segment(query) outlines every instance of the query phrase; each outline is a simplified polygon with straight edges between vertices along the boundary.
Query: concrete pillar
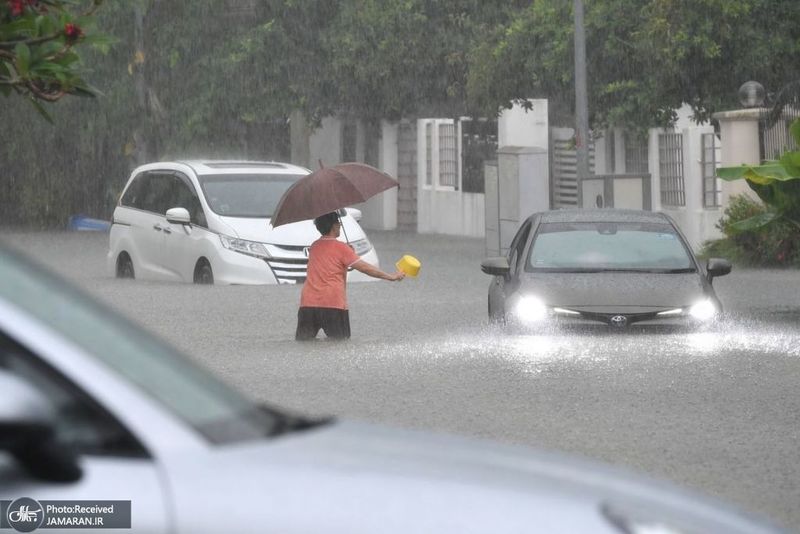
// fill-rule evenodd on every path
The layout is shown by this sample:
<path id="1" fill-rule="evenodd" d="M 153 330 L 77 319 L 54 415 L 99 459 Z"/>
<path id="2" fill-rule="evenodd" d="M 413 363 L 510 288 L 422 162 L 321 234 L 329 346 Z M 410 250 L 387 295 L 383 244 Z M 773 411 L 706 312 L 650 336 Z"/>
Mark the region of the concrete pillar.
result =
<path id="1" fill-rule="evenodd" d="M 549 144 L 548 99 L 529 99 L 532 109 L 528 110 L 516 103 L 513 108 L 503 111 L 498 118 L 498 146 L 518 146 L 548 148 Z"/>
<path id="2" fill-rule="evenodd" d="M 534 213 L 549 210 L 550 204 L 548 151 L 542 148 L 530 147 L 499 147 L 498 152 L 498 176 L 497 181 L 498 227 L 501 254 L 505 254 L 522 221 Z M 487 242 L 487 250 L 494 245 Z"/>
<path id="3" fill-rule="evenodd" d="M 760 158 L 759 120 L 765 110 L 758 108 L 719 112 L 712 116 L 719 121 L 720 127 L 721 153 L 721 163 L 722 167 L 746 164 L 757 165 L 761 163 Z M 757 197 L 744 180 L 739 180 L 732 182 L 723 181 L 721 191 L 721 203 L 723 207 L 727 207 L 730 196 L 740 194 L 746 194 L 757 200 Z"/>

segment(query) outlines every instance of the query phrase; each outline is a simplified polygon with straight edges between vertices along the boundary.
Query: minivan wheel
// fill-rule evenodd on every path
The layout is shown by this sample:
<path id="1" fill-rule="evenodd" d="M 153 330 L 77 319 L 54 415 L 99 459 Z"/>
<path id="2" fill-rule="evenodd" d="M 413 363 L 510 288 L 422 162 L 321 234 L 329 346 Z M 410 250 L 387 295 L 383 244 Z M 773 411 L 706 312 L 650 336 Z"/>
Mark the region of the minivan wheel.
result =
<path id="1" fill-rule="evenodd" d="M 195 269 L 194 276 L 194 283 L 199 284 L 214 284 L 214 280 L 213 273 L 212 269 L 210 265 L 205 259 L 199 261 Z"/>
<path id="2" fill-rule="evenodd" d="M 134 279 L 135 277 L 134 269 L 131 258 L 127 253 L 124 252 L 119 255 L 117 262 L 116 275 L 117 278 L 128 279 Z"/>

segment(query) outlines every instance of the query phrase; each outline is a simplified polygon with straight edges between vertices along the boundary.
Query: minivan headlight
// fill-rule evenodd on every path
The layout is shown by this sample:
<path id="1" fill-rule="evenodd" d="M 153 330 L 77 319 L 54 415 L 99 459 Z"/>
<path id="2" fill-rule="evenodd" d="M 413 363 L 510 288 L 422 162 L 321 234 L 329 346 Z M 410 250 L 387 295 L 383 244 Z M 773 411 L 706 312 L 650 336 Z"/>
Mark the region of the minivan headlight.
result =
<path id="1" fill-rule="evenodd" d="M 689 310 L 690 315 L 696 319 L 703 321 L 711 319 L 716 315 L 717 311 L 716 307 L 710 299 L 706 299 L 691 306 Z"/>
<path id="2" fill-rule="evenodd" d="M 261 243 L 232 237 L 226 235 L 220 234 L 220 239 L 224 248 L 237 252 L 248 255 L 261 258 L 270 258 L 271 256 L 264 245 Z"/>
<path id="3" fill-rule="evenodd" d="M 367 253 L 373 248 L 370 242 L 367 238 L 357 240 L 349 243 L 357 255 L 362 256 Z"/>

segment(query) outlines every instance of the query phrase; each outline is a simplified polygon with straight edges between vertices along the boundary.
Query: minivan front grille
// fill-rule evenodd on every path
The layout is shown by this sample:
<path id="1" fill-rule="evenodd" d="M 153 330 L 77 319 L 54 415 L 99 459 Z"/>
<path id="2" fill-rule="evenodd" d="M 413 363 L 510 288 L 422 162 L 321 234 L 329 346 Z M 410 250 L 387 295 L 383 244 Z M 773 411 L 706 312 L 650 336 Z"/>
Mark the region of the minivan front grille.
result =
<path id="1" fill-rule="evenodd" d="M 274 257 L 266 260 L 266 262 L 272 271 L 279 284 L 286 284 L 305 283 L 308 259 L 306 258 L 278 258 Z"/>

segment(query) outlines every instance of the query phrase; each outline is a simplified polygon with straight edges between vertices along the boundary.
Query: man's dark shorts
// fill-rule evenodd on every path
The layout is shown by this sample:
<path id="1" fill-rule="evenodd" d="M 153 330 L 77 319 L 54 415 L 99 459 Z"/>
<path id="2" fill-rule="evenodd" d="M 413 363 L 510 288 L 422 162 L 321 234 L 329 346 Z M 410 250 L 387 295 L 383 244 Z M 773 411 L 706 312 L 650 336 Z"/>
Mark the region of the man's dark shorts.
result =
<path id="1" fill-rule="evenodd" d="M 331 339 L 350 339 L 350 329 L 349 314 L 348 310 L 332 308 L 308 307 L 300 307 L 298 311 L 298 321 L 296 333 L 296 340 L 301 341 L 314 339 L 321 328 L 325 332 L 326 336 Z"/>

